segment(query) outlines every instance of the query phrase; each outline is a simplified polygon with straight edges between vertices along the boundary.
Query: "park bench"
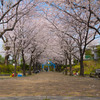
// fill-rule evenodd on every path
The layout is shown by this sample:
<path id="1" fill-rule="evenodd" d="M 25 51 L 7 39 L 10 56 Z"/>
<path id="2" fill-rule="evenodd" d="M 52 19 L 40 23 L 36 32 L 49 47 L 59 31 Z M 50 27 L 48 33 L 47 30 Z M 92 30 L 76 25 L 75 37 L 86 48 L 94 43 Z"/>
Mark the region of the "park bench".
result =
<path id="1" fill-rule="evenodd" d="M 41 71 L 37 70 L 34 72 L 36 74 L 40 72 Z"/>
<path id="2" fill-rule="evenodd" d="M 98 76 L 100 79 L 100 69 L 96 69 L 94 73 L 92 72 L 90 73 L 90 77 L 94 77 Z"/>

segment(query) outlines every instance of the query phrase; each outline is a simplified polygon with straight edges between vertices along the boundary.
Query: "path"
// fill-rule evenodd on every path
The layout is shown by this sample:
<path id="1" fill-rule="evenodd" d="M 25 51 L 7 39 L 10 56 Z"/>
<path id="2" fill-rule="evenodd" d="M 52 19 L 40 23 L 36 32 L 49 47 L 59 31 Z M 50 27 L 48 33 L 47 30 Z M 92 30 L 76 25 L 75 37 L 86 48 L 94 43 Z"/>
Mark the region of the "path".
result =
<path id="1" fill-rule="evenodd" d="M 66 76 L 61 73 L 51 72 L 41 72 L 41 73 L 33 75 L 33 76 L 24 77 L 20 78 L 3 79 L 0 80 L 0 97 L 5 97 L 27 96 L 87 96 L 100 97 L 100 79 L 93 78 L 81 77 L 70 76 Z"/>
<path id="2" fill-rule="evenodd" d="M 71 97 L 59 96 L 46 96 L 48 97 L 44 96 L 31 96 L 29 97 L 0 97 L 0 100 L 45 100 L 47 98 L 49 100 L 100 100 L 100 97 L 73 97 L 69 96 Z"/>

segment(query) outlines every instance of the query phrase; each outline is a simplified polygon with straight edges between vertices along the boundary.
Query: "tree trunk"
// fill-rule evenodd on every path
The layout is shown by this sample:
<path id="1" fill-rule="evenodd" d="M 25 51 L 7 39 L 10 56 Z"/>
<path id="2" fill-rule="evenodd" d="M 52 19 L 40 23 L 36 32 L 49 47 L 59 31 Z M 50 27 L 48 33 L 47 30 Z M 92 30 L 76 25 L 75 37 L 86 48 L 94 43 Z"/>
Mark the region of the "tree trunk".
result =
<path id="1" fill-rule="evenodd" d="M 80 60 L 80 76 L 84 76 L 84 68 L 83 59 L 83 55 L 81 53 Z"/>
<path id="2" fill-rule="evenodd" d="M 7 65 L 8 67 L 8 63 L 9 55 L 6 55 L 5 58 L 5 65 Z"/>
<path id="3" fill-rule="evenodd" d="M 22 50 L 22 54 L 23 66 L 23 75 L 26 76 L 25 69 L 25 63 L 24 54 L 24 50 Z"/>
<path id="4" fill-rule="evenodd" d="M 67 58 L 65 61 L 66 68 L 65 71 L 65 75 L 69 74 L 66 72 L 68 72 L 67 65 Z"/>
<path id="5" fill-rule="evenodd" d="M 8 50 L 11 48 L 8 46 L 6 46 L 5 49 L 7 52 L 6 51 L 5 61 L 5 65 L 7 65 L 8 67 L 9 62 L 8 61 L 9 57 Z"/>
<path id="6" fill-rule="evenodd" d="M 34 64 L 34 60 L 33 62 L 33 66 L 32 64 L 33 68 L 33 73 L 35 71 Z"/>
<path id="7" fill-rule="evenodd" d="M 72 66 L 71 59 L 69 59 L 69 63 L 70 69 L 70 75 L 71 77 L 73 73 L 72 72 Z"/>
<path id="8" fill-rule="evenodd" d="M 29 70 L 28 75 L 31 75 L 31 71 L 32 59 L 32 55 L 31 58 L 29 66 Z"/>
<path id="9" fill-rule="evenodd" d="M 14 76 L 16 76 L 17 75 L 16 70 L 17 66 L 17 62 L 15 58 L 15 65 L 14 72 Z"/>
<path id="10" fill-rule="evenodd" d="M 38 70 L 38 65 L 36 60 L 36 70 Z"/>

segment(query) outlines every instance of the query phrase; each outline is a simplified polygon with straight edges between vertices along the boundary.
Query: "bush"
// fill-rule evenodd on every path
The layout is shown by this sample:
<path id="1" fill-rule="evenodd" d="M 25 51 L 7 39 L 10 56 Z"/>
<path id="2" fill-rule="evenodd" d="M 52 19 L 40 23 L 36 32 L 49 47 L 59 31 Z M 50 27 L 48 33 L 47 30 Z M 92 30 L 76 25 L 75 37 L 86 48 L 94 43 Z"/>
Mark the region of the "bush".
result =
<path id="1" fill-rule="evenodd" d="M 75 71 L 80 72 L 80 65 L 75 65 L 73 66 L 72 67 L 72 72 L 75 73 L 77 72 Z M 68 72 L 70 72 L 70 67 L 66 68 L 68 69 Z"/>
<path id="2" fill-rule="evenodd" d="M 7 65 L 9 66 L 4 65 L 0 65 L 0 73 L 12 73 L 13 70 L 14 72 L 14 66 L 12 65 Z"/>
<path id="3" fill-rule="evenodd" d="M 54 71 L 54 66 L 49 66 L 50 70 L 50 71 Z"/>
<path id="4" fill-rule="evenodd" d="M 61 67 L 61 71 L 64 71 L 66 67 L 66 65 L 62 65 Z"/>
<path id="5" fill-rule="evenodd" d="M 98 61 L 94 61 L 90 60 L 92 61 L 84 61 L 84 68 L 85 66 L 84 73 L 86 74 L 90 74 L 90 72 L 95 72 L 95 70 L 100 68 L 100 62 Z"/>
<path id="6" fill-rule="evenodd" d="M 100 45 L 98 46 L 97 47 L 97 54 L 99 58 L 100 56 Z"/>
<path id="7" fill-rule="evenodd" d="M 4 56 L 3 58 L 0 54 L 0 64 L 4 64 L 4 59 L 5 61 Z"/>
<path id="8" fill-rule="evenodd" d="M 28 70 L 29 70 L 29 65 L 25 64 L 25 69 Z M 23 64 L 20 64 L 21 69 L 23 70 Z"/>
<path id="9" fill-rule="evenodd" d="M 73 63 L 76 65 L 78 64 L 78 60 L 74 59 Z"/>
<path id="10" fill-rule="evenodd" d="M 21 71 L 21 67 L 19 66 L 17 66 L 16 70 L 19 71 Z"/>
<path id="11" fill-rule="evenodd" d="M 10 73 L 14 72 L 14 66 L 12 65 L 7 65 L 9 66 L 4 65 L 0 65 L 0 72 L 1 74 L 4 73 L 2 74 L 6 73 Z M 18 65 L 16 69 L 17 73 L 19 71 L 21 71 L 21 67 L 19 66 Z"/>
<path id="12" fill-rule="evenodd" d="M 84 74 L 88 74 L 88 76 L 91 72 L 95 72 L 96 69 L 100 69 L 100 61 L 96 61 L 90 60 L 91 61 L 86 61 L 82 62 L 84 63 Z M 80 72 L 80 65 L 79 64 L 74 66 L 73 67 L 73 72 L 77 72 L 76 71 Z"/>

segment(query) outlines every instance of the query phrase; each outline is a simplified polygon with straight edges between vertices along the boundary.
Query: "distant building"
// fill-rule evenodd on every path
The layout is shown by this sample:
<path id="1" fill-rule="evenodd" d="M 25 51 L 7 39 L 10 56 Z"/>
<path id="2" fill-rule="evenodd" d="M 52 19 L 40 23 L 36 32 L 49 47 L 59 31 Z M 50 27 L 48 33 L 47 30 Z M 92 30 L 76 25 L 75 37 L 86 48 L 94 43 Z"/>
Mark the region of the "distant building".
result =
<path id="1" fill-rule="evenodd" d="M 89 49 L 90 49 L 93 55 L 93 57 L 90 55 L 84 55 L 84 60 L 88 60 L 92 59 L 97 60 L 100 58 L 97 54 L 97 46 L 100 46 L 100 45 L 91 45 L 93 46 L 88 46 L 86 50 Z"/>

